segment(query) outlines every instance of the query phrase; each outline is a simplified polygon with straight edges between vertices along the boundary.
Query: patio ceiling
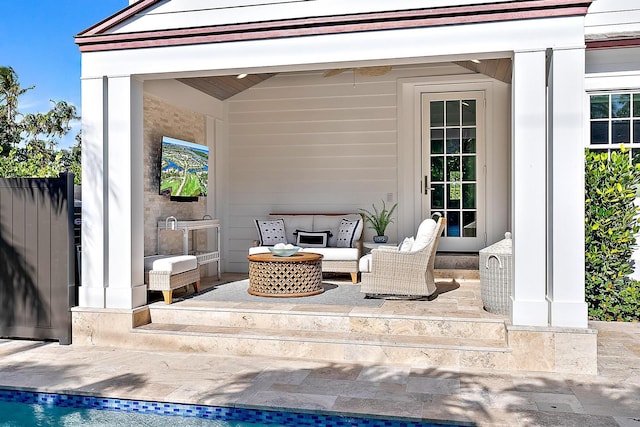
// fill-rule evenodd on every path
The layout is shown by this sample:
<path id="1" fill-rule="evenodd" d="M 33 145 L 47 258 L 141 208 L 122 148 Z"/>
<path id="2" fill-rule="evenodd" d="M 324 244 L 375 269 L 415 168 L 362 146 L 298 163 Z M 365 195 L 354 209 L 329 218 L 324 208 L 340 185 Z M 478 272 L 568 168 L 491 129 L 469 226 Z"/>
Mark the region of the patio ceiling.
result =
<path id="1" fill-rule="evenodd" d="M 248 75 L 242 79 L 237 76 L 215 76 L 211 77 L 181 78 L 177 80 L 191 87 L 201 91 L 211 96 L 223 101 L 271 77 L 275 75 L 274 73 L 256 74 Z"/>
<path id="2" fill-rule="evenodd" d="M 250 74 L 243 78 L 238 78 L 238 75 L 204 77 L 184 78 L 178 78 L 177 80 L 187 85 L 219 100 L 223 101 L 270 78 L 277 73 L 262 73 L 260 74 Z M 457 61 L 454 63 L 477 73 L 483 74 L 506 83 L 511 83 L 511 59 L 507 58 L 500 59 L 488 59 L 477 62 L 471 61 Z M 325 72 L 325 77 L 335 75 L 345 69 L 335 69 Z M 372 68 L 387 68 L 385 67 L 365 67 L 365 69 Z"/>

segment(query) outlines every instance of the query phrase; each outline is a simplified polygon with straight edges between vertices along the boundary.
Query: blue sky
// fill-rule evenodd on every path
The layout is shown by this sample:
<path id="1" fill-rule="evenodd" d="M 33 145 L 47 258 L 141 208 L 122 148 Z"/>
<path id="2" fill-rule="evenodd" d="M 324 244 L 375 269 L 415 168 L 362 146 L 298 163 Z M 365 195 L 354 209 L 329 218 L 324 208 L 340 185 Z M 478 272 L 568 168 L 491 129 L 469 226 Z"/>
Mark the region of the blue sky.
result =
<path id="1" fill-rule="evenodd" d="M 73 40 L 73 36 L 114 13 L 128 6 L 128 0 L 2 0 L 2 12 L 0 16 L 0 65 L 12 67 L 18 75 L 22 87 L 37 86 L 19 99 L 22 112 L 43 112 L 48 110 L 51 104 L 49 100 L 64 100 L 77 106 L 80 114 L 80 53 Z M 74 128 L 60 146 L 64 148 L 74 143 L 74 137 L 79 127 L 79 123 L 74 123 Z"/>

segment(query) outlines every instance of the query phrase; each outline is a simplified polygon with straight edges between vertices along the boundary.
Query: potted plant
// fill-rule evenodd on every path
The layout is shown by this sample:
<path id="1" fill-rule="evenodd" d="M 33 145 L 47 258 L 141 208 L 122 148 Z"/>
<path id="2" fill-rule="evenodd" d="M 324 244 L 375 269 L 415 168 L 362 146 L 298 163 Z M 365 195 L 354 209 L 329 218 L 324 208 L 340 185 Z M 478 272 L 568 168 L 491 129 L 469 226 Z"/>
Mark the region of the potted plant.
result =
<path id="1" fill-rule="evenodd" d="M 385 230 L 389 224 L 393 223 L 392 215 L 397 206 L 396 202 L 388 211 L 383 199 L 382 202 L 382 209 L 379 211 L 375 205 L 373 205 L 373 212 L 365 209 L 360 209 L 363 213 L 366 222 L 370 224 L 370 228 L 374 229 L 377 234 L 373 238 L 374 243 L 386 243 L 389 237 L 385 235 Z"/>

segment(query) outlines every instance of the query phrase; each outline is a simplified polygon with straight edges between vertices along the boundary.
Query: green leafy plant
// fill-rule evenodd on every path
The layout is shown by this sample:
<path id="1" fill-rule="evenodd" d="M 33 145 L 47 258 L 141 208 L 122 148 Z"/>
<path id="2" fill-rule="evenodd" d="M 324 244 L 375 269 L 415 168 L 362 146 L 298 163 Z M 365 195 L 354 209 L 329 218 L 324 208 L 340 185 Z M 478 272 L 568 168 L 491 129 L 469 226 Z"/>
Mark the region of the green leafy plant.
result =
<path id="1" fill-rule="evenodd" d="M 600 320 L 611 321 L 640 321 L 640 287 L 637 282 L 628 277 L 632 272 L 631 255 L 636 246 L 636 236 L 640 229 L 638 218 L 640 211 L 635 203 L 637 189 L 640 184 L 640 165 L 632 165 L 629 159 L 628 149 L 621 145 L 620 151 L 606 152 L 592 152 L 586 149 L 585 178 L 585 297 L 588 304 L 590 317 Z"/>
<path id="2" fill-rule="evenodd" d="M 365 219 L 371 226 L 370 228 L 374 229 L 379 236 L 383 236 L 388 225 L 393 223 L 392 215 L 395 210 L 397 206 L 397 203 L 392 206 L 388 211 L 385 204 L 382 200 L 382 209 L 379 211 L 375 204 L 373 206 L 373 212 L 365 209 L 359 209 L 363 212 Z"/>

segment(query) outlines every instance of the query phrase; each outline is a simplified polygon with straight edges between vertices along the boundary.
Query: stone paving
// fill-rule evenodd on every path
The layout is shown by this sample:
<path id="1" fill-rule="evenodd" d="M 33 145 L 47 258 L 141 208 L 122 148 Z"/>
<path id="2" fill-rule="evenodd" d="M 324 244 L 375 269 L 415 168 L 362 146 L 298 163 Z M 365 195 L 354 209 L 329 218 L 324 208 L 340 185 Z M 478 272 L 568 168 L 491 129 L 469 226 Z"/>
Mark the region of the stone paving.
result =
<path id="1" fill-rule="evenodd" d="M 199 353 L 155 352 L 71 345 L 62 347 L 56 343 L 19 340 L 0 340 L 0 388 L 21 388 L 31 390 L 210 405 L 326 411 L 348 414 L 377 415 L 483 426 L 640 426 L 640 324 L 624 324 L 595 322 L 590 325 L 598 329 L 599 375 L 565 375 L 530 372 L 504 372 L 483 370 L 417 369 L 407 366 L 381 366 L 271 358 L 218 356 Z"/>

